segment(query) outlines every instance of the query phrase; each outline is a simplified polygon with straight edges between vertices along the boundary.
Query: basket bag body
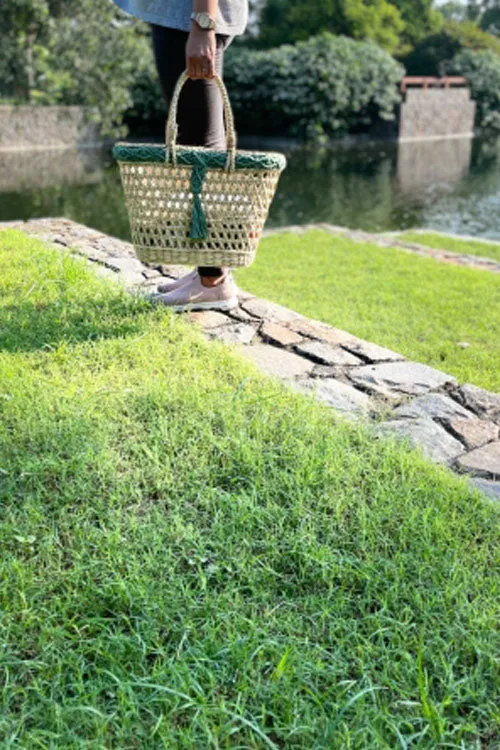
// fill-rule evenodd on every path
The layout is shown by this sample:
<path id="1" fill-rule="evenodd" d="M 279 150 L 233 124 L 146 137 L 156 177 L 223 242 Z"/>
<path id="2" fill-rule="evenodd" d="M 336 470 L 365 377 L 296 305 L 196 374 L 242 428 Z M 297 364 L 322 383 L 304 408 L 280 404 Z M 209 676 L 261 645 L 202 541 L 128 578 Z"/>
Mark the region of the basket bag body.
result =
<path id="1" fill-rule="evenodd" d="M 280 175 L 286 164 L 285 156 L 277 153 L 236 150 L 236 139 L 233 117 L 226 89 L 221 79 L 215 77 L 223 98 L 227 138 L 227 151 L 220 151 L 197 147 L 177 147 L 177 106 L 181 90 L 188 77 L 185 71 L 176 84 L 167 121 L 165 145 L 117 142 L 112 152 L 119 164 L 133 241 L 138 257 L 144 262 L 156 262 L 168 264 L 237 267 L 251 265 Z"/>

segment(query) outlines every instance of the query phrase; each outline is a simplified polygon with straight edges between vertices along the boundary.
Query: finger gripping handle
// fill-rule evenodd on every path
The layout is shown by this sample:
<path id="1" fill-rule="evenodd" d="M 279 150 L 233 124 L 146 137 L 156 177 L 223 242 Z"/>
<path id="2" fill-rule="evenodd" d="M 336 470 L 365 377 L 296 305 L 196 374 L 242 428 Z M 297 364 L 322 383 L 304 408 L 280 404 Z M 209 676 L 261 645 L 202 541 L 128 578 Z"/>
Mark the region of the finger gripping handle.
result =
<path id="1" fill-rule="evenodd" d="M 180 75 L 175 87 L 170 105 L 165 134 L 166 156 L 167 162 L 172 156 L 172 164 L 176 164 L 177 137 L 178 133 L 177 120 L 178 105 L 180 94 L 185 83 L 189 80 L 189 76 L 186 70 Z M 236 146 L 236 136 L 233 113 L 226 87 L 220 76 L 216 75 L 214 79 L 220 91 L 222 97 L 225 123 L 226 129 L 226 138 L 227 154 L 226 169 L 234 169 Z"/>

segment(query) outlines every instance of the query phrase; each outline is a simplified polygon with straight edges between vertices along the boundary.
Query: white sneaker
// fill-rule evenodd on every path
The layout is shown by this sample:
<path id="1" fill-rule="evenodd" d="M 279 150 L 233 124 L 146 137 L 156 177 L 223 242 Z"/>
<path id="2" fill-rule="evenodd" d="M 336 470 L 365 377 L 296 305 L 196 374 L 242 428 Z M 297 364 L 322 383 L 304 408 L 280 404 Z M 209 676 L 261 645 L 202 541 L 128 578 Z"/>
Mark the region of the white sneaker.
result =
<path id="1" fill-rule="evenodd" d="M 208 287 L 203 285 L 197 272 L 194 278 L 166 294 L 159 294 L 153 297 L 154 302 L 163 304 L 178 312 L 200 310 L 230 310 L 238 305 L 237 288 L 229 273 L 222 280 L 213 286 Z"/>

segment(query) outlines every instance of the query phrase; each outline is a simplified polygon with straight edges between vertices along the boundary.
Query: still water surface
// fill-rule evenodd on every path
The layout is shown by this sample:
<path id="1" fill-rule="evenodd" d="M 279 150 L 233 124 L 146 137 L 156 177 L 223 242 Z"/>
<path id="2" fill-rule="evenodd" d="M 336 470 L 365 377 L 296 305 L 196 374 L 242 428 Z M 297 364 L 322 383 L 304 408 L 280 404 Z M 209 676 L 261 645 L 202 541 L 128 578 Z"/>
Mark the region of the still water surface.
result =
<path id="1" fill-rule="evenodd" d="M 336 144 L 324 149 L 301 148 L 288 151 L 288 166 L 281 179 L 267 226 L 324 222 L 376 232 L 421 227 L 500 240 L 500 141 L 492 142 L 464 139 L 451 139 L 444 141 L 399 144 L 382 142 L 350 145 Z M 0 153 L 0 221 L 45 216 L 64 216 L 125 239 L 129 239 L 129 229 L 117 167 L 108 151 L 91 149 L 79 151 L 33 151 Z M 257 147 L 270 148 L 261 142 Z"/>

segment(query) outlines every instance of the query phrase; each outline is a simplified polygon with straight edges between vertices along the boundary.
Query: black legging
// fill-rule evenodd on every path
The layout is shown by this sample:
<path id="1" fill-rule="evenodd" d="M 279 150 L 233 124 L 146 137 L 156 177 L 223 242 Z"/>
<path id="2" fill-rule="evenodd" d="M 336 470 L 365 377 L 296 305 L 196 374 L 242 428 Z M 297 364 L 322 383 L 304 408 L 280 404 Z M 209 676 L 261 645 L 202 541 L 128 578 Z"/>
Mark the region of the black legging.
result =
<path id="1" fill-rule="evenodd" d="M 222 150 L 226 147 L 222 99 L 216 83 L 212 80 L 187 80 L 179 99 L 178 114 L 178 144 L 189 146 L 202 146 Z M 177 80 L 186 67 L 186 59 L 185 50 L 188 37 L 188 32 L 151 24 L 154 55 L 164 98 L 169 105 Z M 233 38 L 229 36 L 217 34 L 215 66 L 218 75 L 223 76 L 223 55 Z M 224 271 L 218 267 L 198 267 L 198 273 L 203 276 L 220 276 Z"/>

